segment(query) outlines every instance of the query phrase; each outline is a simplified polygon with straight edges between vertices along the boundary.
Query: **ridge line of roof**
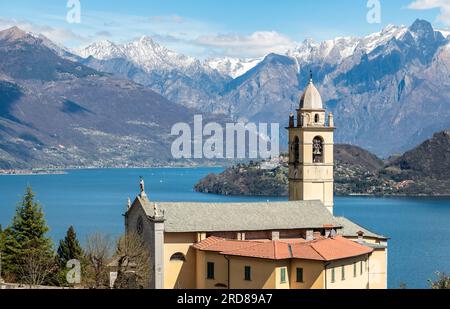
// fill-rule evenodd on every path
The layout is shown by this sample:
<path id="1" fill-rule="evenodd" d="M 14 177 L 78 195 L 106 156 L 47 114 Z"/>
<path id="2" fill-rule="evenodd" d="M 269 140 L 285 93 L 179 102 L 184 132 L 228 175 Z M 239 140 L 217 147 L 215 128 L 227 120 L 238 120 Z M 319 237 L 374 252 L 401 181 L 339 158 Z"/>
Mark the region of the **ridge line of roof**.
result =
<path id="1" fill-rule="evenodd" d="M 365 226 L 361 225 L 358 223 L 356 223 L 350 219 L 344 216 L 335 216 L 334 218 L 339 220 L 340 219 L 344 219 L 359 227 L 360 227 L 377 236 L 377 237 L 389 239 L 390 238 L 384 235 L 379 234 L 370 229 L 366 228 Z"/>
<path id="2" fill-rule="evenodd" d="M 307 243 L 304 245 L 307 245 L 313 249 L 324 261 L 327 261 L 327 258 L 326 258 L 314 247 L 312 241 L 311 243 Z"/>

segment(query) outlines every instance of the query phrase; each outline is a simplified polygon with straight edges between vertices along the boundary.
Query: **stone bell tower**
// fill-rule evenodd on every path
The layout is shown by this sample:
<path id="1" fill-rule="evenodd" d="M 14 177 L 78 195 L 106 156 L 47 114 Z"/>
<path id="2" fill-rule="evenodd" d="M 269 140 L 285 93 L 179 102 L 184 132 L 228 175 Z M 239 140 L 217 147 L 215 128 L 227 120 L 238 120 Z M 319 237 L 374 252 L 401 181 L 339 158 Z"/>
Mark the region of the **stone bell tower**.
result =
<path id="1" fill-rule="evenodd" d="M 300 101 L 300 106 L 297 112 L 297 122 L 293 113 L 291 113 L 289 121 L 289 201 L 304 200 L 321 200 L 330 212 L 333 213 L 334 200 L 333 196 L 334 190 L 334 158 L 333 154 L 334 148 L 334 123 L 332 114 L 328 113 L 328 122 L 326 111 L 323 106 L 321 96 L 316 87 L 314 86 L 311 73 L 310 81 Z"/>

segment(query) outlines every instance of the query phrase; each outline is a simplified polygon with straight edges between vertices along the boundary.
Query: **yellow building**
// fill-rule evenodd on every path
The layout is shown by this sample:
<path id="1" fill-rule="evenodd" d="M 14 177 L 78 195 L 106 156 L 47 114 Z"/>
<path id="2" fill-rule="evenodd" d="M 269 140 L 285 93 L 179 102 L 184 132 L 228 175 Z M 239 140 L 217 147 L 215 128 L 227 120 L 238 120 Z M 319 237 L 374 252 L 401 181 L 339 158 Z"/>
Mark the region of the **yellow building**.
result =
<path id="1" fill-rule="evenodd" d="M 141 181 L 141 193 L 130 206 L 125 216 L 126 232 L 140 234 L 150 251 L 151 265 L 150 287 L 160 289 L 374 289 L 385 289 L 387 285 L 387 238 L 369 231 L 345 218 L 333 216 L 333 139 L 334 131 L 333 116 L 329 113 L 327 122 L 320 95 L 311 80 L 301 100 L 296 124 L 292 113 L 289 120 L 289 202 L 227 203 L 158 203 L 148 198 Z"/>

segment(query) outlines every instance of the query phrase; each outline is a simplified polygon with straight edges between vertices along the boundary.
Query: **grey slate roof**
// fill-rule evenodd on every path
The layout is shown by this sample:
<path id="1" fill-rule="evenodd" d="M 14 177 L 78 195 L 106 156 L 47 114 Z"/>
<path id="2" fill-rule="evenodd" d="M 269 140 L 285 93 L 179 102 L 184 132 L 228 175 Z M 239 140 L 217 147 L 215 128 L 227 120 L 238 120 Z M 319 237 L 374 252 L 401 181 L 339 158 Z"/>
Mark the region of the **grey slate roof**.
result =
<path id="1" fill-rule="evenodd" d="M 322 228 L 326 224 L 331 224 L 336 227 L 340 227 L 339 223 L 329 212 L 320 201 L 297 201 L 293 202 L 271 202 L 243 203 L 207 203 L 157 202 L 158 209 L 164 211 L 165 223 L 165 232 L 212 232 L 245 231 L 284 230 L 291 229 Z M 147 216 L 154 217 L 154 202 L 144 198 L 138 198 Z"/>
<path id="2" fill-rule="evenodd" d="M 345 237 L 356 237 L 358 232 L 360 231 L 364 232 L 364 236 L 367 237 L 371 237 L 388 240 L 387 239 L 389 238 L 382 235 L 379 235 L 359 225 L 344 217 L 335 217 L 335 218 L 343 228 L 339 231 L 340 234 Z"/>

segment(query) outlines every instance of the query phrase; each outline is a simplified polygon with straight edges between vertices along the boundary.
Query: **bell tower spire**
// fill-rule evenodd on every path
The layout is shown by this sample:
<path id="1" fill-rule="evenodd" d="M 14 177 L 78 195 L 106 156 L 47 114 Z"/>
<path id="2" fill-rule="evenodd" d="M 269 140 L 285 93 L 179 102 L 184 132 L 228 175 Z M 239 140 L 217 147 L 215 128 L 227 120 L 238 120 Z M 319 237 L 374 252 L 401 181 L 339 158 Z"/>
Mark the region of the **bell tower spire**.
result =
<path id="1" fill-rule="evenodd" d="M 333 213 L 334 200 L 333 196 L 334 190 L 334 158 L 333 154 L 334 148 L 334 122 L 331 113 L 328 116 L 328 122 L 320 93 L 314 85 L 312 71 L 310 71 L 310 81 L 301 97 L 299 109 L 297 109 L 297 122 L 291 113 L 289 124 L 289 200 L 293 201 L 300 200 L 321 200 L 330 212 Z"/>

